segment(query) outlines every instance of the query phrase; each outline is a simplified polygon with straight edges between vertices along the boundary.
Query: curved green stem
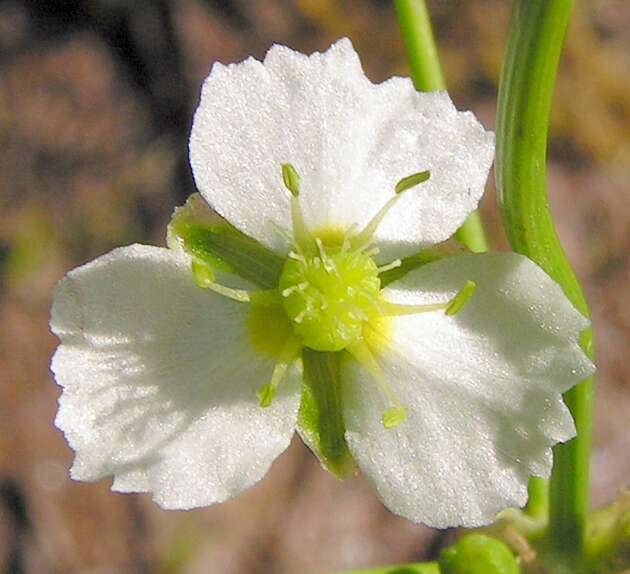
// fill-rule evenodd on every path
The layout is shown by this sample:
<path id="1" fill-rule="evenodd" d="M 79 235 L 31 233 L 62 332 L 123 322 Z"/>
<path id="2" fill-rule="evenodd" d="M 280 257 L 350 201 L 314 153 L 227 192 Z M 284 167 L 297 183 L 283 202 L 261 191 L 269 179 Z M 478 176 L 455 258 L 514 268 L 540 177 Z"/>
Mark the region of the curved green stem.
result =
<path id="1" fill-rule="evenodd" d="M 418 91 L 432 91 L 445 89 L 445 82 L 431 26 L 430 17 L 424 0 L 394 0 L 395 7 L 414 85 Z M 457 239 L 467 246 L 471 251 L 478 252 L 487 251 L 488 248 L 481 220 L 477 212 L 472 212 L 456 234 Z"/>
<path id="2" fill-rule="evenodd" d="M 587 317 L 588 309 L 580 287 L 558 239 L 549 210 L 546 191 L 546 151 L 549 113 L 559 58 L 572 6 L 572 0 L 515 0 L 508 46 L 503 66 L 498 105 L 496 176 L 500 205 L 507 234 L 513 249 L 527 256 L 543 268 L 563 289 L 575 307 Z M 591 378 L 576 386 L 564 395 L 565 401 L 572 413 L 578 433 L 576 438 L 554 448 L 554 464 L 550 485 L 549 542 L 557 553 L 569 553 L 577 561 L 582 553 L 585 520 L 589 505 L 589 472 L 591 421 Z M 589 329 L 583 333 L 580 343 L 588 354 L 592 357 L 591 334 Z"/>

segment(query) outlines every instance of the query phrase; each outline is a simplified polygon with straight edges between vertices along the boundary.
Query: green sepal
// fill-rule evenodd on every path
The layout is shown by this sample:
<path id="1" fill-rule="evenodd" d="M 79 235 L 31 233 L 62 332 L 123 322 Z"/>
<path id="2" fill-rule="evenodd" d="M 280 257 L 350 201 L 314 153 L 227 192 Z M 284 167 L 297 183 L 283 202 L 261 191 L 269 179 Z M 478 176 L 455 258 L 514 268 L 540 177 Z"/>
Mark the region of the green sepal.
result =
<path id="1" fill-rule="evenodd" d="M 451 256 L 459 255 L 469 252 L 465 246 L 454 239 L 449 240 L 419 252 L 401 260 L 401 265 L 383 272 L 379 274 L 382 288 L 395 281 L 400 279 L 413 270 L 429 263 Z"/>
<path id="2" fill-rule="evenodd" d="M 167 242 L 171 248 L 180 247 L 195 260 L 217 270 L 235 274 L 248 281 L 266 289 L 276 288 L 284 262 L 284 259 L 227 223 L 212 223 L 213 215 L 199 194 L 194 194 L 183 206 L 175 210 L 168 228 Z"/>
<path id="3" fill-rule="evenodd" d="M 319 352 L 303 347 L 302 356 L 304 373 L 300 406 L 298 414 L 298 429 L 305 442 L 318 457 L 323 467 L 338 478 L 343 478 L 355 471 L 355 464 L 345 439 L 345 425 L 343 415 L 342 390 L 340 372 L 340 352 Z"/>
<path id="4" fill-rule="evenodd" d="M 442 551 L 439 558 L 439 565 L 442 574 L 520 574 L 517 559 L 507 545 L 499 540 L 483 534 L 469 534 L 458 540 L 454 545 L 447 548 Z"/>

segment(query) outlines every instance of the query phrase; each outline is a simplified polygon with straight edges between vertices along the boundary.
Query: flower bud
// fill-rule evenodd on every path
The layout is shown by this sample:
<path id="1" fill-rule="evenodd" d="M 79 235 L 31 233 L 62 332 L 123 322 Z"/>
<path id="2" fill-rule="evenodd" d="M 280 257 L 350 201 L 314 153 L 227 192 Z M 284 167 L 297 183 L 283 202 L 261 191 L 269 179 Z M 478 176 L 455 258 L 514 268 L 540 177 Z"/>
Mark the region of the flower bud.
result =
<path id="1" fill-rule="evenodd" d="M 509 548 L 501 541 L 482 534 L 470 534 L 460 539 L 456 544 L 443 550 L 439 559 L 439 563 L 442 574 L 519 574 L 519 569 L 516 559 Z"/>

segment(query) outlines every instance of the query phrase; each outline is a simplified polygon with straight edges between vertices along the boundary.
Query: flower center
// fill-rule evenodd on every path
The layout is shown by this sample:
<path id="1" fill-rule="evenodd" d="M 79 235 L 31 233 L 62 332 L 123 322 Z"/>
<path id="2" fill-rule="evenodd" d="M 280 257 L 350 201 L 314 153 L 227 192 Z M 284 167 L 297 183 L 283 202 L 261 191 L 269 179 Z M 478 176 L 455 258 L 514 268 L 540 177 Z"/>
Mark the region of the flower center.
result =
<path id="1" fill-rule="evenodd" d="M 315 237 L 316 253 L 292 253 L 284 265 L 279 284 L 279 289 L 283 298 L 283 307 L 293 325 L 295 331 L 302 339 L 304 345 L 318 351 L 339 351 L 362 340 L 364 322 L 379 316 L 379 295 L 380 287 L 379 270 L 369 254 L 360 249 L 351 250 L 348 240 L 341 246 L 325 246 L 320 237 Z"/>
<path id="2" fill-rule="evenodd" d="M 447 301 L 425 304 L 399 304 L 382 299 L 380 274 L 401 266 L 403 262 L 399 259 L 378 267 L 372 257 L 378 253 L 378 248 L 370 248 L 377 227 L 404 192 L 427 180 L 430 172 L 424 171 L 403 178 L 395 185 L 395 193 L 359 232 L 352 226 L 342 232 L 337 229 L 310 230 L 305 223 L 298 199 L 300 193 L 299 176 L 291 164 L 282 164 L 283 181 L 291 196 L 292 235 L 284 234 L 294 248 L 284 261 L 248 239 L 244 241 L 231 232 L 224 235 L 194 224 L 195 216 L 191 217 L 192 205 L 175 216 L 168 229 L 191 256 L 193 277 L 197 285 L 234 300 L 251 305 L 247 323 L 252 345 L 262 353 L 272 355 L 276 360 L 270 380 L 258 389 L 257 394 L 261 407 L 268 407 L 272 404 L 277 388 L 304 347 L 321 352 L 347 352 L 368 372 L 379 387 L 389 406 L 382 412 L 382 423 L 385 428 L 393 428 L 406 419 L 406 409 L 400 404 L 385 378 L 374 352 L 379 345 L 390 316 L 442 311 L 447 315 L 455 315 L 475 291 L 475 282 L 467 281 L 457 293 Z M 265 289 L 251 291 L 229 287 L 217 282 L 213 268 L 217 263 L 242 270 L 258 260 L 263 271 Z M 270 272 L 273 280 L 268 282 Z"/>

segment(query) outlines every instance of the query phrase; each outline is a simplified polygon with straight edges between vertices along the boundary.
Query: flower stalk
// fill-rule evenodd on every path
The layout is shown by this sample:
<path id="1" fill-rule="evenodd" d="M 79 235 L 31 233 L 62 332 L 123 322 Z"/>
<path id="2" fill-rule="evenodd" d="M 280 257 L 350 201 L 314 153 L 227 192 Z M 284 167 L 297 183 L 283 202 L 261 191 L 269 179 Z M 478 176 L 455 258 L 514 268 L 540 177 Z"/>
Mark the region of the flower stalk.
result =
<path id="1" fill-rule="evenodd" d="M 546 153 L 549 113 L 559 58 L 573 2 L 569 0 L 515 0 L 509 40 L 502 70 L 498 101 L 496 175 L 500 206 L 508 238 L 514 251 L 526 255 L 544 269 L 563 289 L 568 298 L 581 313 L 588 317 L 588 308 L 578 282 L 560 244 L 549 210 L 546 189 Z M 549 497 L 549 523 L 548 542 L 556 554 L 570 553 L 573 561 L 579 562 L 582 553 L 586 517 L 589 507 L 589 465 L 591 442 L 591 409 L 592 379 L 588 378 L 564 394 L 564 399 L 573 416 L 578 434 L 573 440 L 555 447 Z M 586 353 L 592 358 L 592 335 L 590 329 L 583 332 L 580 342 Z M 540 493 L 542 489 L 537 485 L 533 490 Z"/>
<path id="2" fill-rule="evenodd" d="M 431 26 L 430 16 L 424 0 L 393 0 L 405 49 L 410 68 L 410 74 L 415 87 L 419 91 L 430 91 L 445 90 L 446 86 Z M 474 252 L 484 252 L 488 250 L 488 246 L 483 227 L 479 214 L 475 210 L 468 218 L 456 233 L 456 238 Z"/>

